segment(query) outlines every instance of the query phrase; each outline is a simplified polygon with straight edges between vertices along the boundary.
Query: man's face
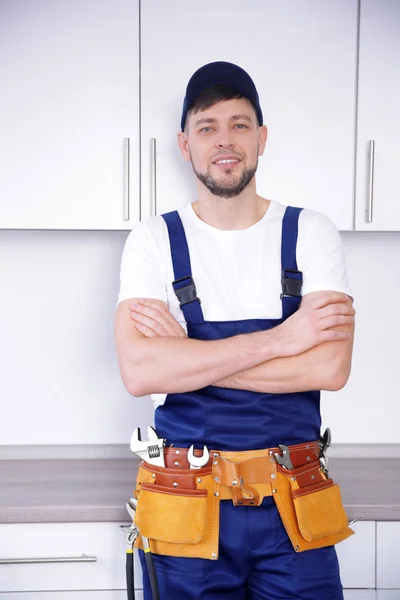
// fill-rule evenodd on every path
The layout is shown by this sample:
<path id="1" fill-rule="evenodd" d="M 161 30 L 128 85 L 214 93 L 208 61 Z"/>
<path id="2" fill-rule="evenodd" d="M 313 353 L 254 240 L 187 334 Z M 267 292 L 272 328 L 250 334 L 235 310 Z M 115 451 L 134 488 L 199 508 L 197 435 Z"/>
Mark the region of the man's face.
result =
<path id="1" fill-rule="evenodd" d="M 266 127 L 259 127 L 254 109 L 246 99 L 242 98 L 220 102 L 203 111 L 188 115 L 185 132 L 182 136 L 180 141 L 181 149 L 186 159 L 190 160 L 195 174 L 210 191 L 215 195 L 226 198 L 231 198 L 240 194 L 253 178 L 257 168 L 259 154 L 263 153 L 265 145 L 267 132 Z"/>

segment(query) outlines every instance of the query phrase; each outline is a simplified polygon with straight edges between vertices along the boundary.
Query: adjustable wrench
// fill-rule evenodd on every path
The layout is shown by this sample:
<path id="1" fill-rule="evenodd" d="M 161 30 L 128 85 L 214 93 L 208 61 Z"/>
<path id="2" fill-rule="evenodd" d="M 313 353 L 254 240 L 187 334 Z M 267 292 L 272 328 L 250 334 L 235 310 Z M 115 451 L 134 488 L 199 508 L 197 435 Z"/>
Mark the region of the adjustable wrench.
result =
<path id="1" fill-rule="evenodd" d="M 208 463 L 210 456 L 207 446 L 203 446 L 203 455 L 200 457 L 196 457 L 194 454 L 194 444 L 188 450 L 187 458 L 191 469 L 198 469 L 204 467 Z"/>
<path id="2" fill-rule="evenodd" d="M 166 440 L 162 438 L 158 438 L 156 431 L 150 426 L 147 427 L 148 437 L 148 441 L 141 441 L 141 435 L 140 428 L 136 428 L 133 433 L 130 442 L 130 447 L 131 451 L 137 454 L 144 461 L 154 465 L 165 466 L 164 459 L 164 449 Z"/>
<path id="3" fill-rule="evenodd" d="M 293 469 L 294 467 L 291 461 L 290 456 L 290 452 L 289 448 L 285 445 L 281 444 L 278 445 L 282 453 L 282 455 L 277 454 L 279 453 L 274 453 L 275 459 L 277 463 L 287 469 Z"/>

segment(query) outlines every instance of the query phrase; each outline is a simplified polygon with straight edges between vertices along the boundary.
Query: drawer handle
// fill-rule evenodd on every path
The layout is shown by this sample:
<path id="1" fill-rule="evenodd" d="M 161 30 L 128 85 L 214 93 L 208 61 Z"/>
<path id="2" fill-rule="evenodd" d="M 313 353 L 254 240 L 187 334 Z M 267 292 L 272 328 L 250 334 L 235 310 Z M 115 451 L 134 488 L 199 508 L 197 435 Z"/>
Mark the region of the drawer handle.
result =
<path id="1" fill-rule="evenodd" d="M 156 138 L 151 138 L 150 143 L 151 167 L 151 203 L 150 210 L 151 216 L 157 216 L 157 184 L 156 167 L 157 169 L 156 160 Z"/>
<path id="2" fill-rule="evenodd" d="M 130 217 L 130 138 L 124 138 L 124 150 L 125 166 L 124 173 L 125 177 L 124 186 L 124 198 L 123 217 L 125 221 L 129 221 Z"/>
<path id="3" fill-rule="evenodd" d="M 368 223 L 372 223 L 373 217 L 373 211 L 374 189 L 374 179 L 375 157 L 375 140 L 370 140 L 369 145 L 369 171 L 368 194 L 367 221 Z"/>
<path id="4" fill-rule="evenodd" d="M 22 564 L 45 563 L 54 563 L 87 562 L 97 562 L 97 556 L 90 556 L 83 554 L 81 556 L 71 557 L 53 557 L 21 558 L 8 558 L 0 559 L 0 564 Z"/>

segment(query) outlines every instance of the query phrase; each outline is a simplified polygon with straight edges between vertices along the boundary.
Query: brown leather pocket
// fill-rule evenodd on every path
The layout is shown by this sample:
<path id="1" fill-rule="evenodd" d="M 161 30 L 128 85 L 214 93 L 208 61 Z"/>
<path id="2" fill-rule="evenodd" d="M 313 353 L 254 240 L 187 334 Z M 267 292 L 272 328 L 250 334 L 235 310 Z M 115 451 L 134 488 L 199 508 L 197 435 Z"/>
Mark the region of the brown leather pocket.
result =
<path id="1" fill-rule="evenodd" d="M 200 542 L 204 535 L 206 527 L 207 507 L 207 490 L 193 490 L 168 488 L 163 486 L 143 483 L 140 494 L 135 517 L 135 523 L 138 527 L 141 534 L 150 539 L 173 543 L 196 544 Z"/>
<path id="2" fill-rule="evenodd" d="M 333 535 L 338 534 L 347 528 L 348 524 L 348 520 L 343 506 L 339 486 L 332 481 L 332 478 L 303 488 L 291 491 L 292 496 L 299 529 L 303 538 L 308 541 L 315 541 Z"/>

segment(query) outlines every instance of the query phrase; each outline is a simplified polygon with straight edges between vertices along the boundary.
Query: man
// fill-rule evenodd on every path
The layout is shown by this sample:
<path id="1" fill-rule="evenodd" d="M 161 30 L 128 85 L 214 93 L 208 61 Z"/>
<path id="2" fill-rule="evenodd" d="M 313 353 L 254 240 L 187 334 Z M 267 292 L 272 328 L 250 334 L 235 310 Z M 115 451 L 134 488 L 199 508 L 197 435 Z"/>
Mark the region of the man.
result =
<path id="1" fill-rule="evenodd" d="M 313 211 L 289 208 L 257 195 L 255 174 L 268 137 L 255 85 L 244 69 L 230 63 L 219 62 L 206 65 L 194 73 L 187 86 L 178 141 L 184 159 L 191 162 L 197 181 L 198 200 L 177 211 L 148 219 L 134 227 L 126 242 L 121 266 L 121 287 L 115 325 L 117 351 L 122 379 L 132 396 L 154 395 L 156 433 L 184 455 L 192 444 L 214 450 L 215 464 L 222 455 L 223 468 L 235 461 L 268 456 L 272 479 L 289 472 L 275 465 L 274 455 L 281 458 L 278 445 L 286 445 L 293 458 L 297 451 L 316 446 L 320 429 L 319 390 L 338 390 L 344 386 L 350 373 L 355 313 L 348 284 L 340 236 L 328 218 Z M 161 597 L 176 600 L 206 599 L 261 600 L 340 600 L 343 596 L 333 538 L 327 538 L 324 547 L 301 551 L 284 527 L 273 497 L 276 490 L 272 483 L 238 477 L 223 488 L 230 499 L 219 500 L 219 549 L 208 560 L 192 554 L 173 556 L 161 553 L 154 555 Z M 330 484 L 320 468 L 314 470 L 323 487 Z M 144 599 L 151 599 L 144 562 Z M 303 473 L 305 461 L 315 458 L 308 456 L 293 466 Z"/>

